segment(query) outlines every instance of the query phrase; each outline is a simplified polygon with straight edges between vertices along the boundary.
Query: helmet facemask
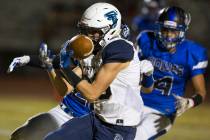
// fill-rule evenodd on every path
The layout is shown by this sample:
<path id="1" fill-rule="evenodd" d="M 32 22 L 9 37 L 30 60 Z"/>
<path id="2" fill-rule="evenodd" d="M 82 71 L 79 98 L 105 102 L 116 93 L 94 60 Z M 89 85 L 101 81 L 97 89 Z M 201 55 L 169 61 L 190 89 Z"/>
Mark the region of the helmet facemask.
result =
<path id="1" fill-rule="evenodd" d="M 159 41 L 160 42 L 162 47 L 166 48 L 168 50 L 175 47 L 179 44 L 184 40 L 185 36 L 186 27 L 185 27 L 181 25 L 176 25 L 176 23 L 174 22 L 166 21 L 164 21 L 169 23 L 159 23 L 159 27 L 157 32 L 157 36 Z"/>
<path id="2" fill-rule="evenodd" d="M 162 48 L 169 50 L 169 49 L 174 48 L 179 44 L 185 39 L 185 33 L 187 30 L 191 20 L 190 14 L 185 12 L 184 10 L 178 7 L 171 6 L 173 7 L 167 7 L 160 11 L 160 15 L 158 19 L 157 26 L 156 35 L 160 44 L 159 46 Z"/>
<path id="3" fill-rule="evenodd" d="M 103 47 L 100 44 L 100 42 L 104 37 L 106 33 L 110 30 L 110 27 L 98 28 L 89 27 L 80 23 L 78 23 L 79 33 L 82 34 L 86 35 L 87 36 L 93 41 L 94 45 L 94 52 L 98 52 L 98 50 L 99 50 Z"/>
<path id="4" fill-rule="evenodd" d="M 109 29 L 109 27 L 105 28 L 99 28 L 89 27 L 80 23 L 78 23 L 79 33 L 82 34 L 89 36 L 92 40 L 93 42 L 97 43 L 103 38 L 105 34 Z"/>

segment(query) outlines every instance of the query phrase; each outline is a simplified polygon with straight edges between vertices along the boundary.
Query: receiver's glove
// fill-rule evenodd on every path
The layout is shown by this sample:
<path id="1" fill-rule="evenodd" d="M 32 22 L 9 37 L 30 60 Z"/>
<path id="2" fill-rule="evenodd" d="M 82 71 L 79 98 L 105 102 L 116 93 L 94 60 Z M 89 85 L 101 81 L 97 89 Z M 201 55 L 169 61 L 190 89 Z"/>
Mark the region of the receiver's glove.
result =
<path id="1" fill-rule="evenodd" d="M 176 108 L 177 112 L 176 110 L 176 116 L 179 117 L 180 116 L 186 111 L 194 106 L 194 102 L 193 99 L 189 98 L 185 98 L 177 95 L 172 95 L 175 97 L 176 101 Z"/>
<path id="2" fill-rule="evenodd" d="M 15 68 L 19 67 L 24 66 L 30 62 L 30 56 L 26 55 L 23 56 L 14 58 L 10 65 L 9 64 L 9 69 L 8 67 L 7 73 L 11 73 Z"/>

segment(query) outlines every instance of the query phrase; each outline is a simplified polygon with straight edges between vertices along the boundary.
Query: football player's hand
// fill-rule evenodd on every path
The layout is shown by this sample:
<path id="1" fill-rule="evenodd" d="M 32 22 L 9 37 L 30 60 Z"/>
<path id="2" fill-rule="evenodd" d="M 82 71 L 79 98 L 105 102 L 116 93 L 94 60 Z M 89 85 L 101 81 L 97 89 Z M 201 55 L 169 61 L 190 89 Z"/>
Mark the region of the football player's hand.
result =
<path id="1" fill-rule="evenodd" d="M 152 64 L 149 60 L 142 60 L 141 62 L 140 60 L 141 71 L 140 69 L 141 74 L 143 74 L 147 76 L 151 76 L 149 75 L 153 74 L 154 68 Z"/>
<path id="2" fill-rule="evenodd" d="M 180 116 L 186 111 L 194 106 L 194 101 L 190 98 L 186 98 L 176 95 L 172 95 L 175 97 L 176 101 L 175 106 L 176 104 L 176 116 L 179 117 Z"/>
<path id="3" fill-rule="evenodd" d="M 12 72 L 15 68 L 19 67 L 24 66 L 30 62 L 30 56 L 25 55 L 21 57 L 18 57 L 14 58 L 10 65 L 9 66 L 8 71 L 7 69 L 7 73 L 8 73 Z"/>
<path id="4" fill-rule="evenodd" d="M 52 70 L 53 68 L 53 63 L 52 65 L 53 60 L 55 57 L 55 55 L 51 55 L 51 49 L 50 51 L 47 47 L 47 44 L 43 43 L 40 45 L 39 52 L 39 57 L 42 63 L 42 67 L 48 70 Z"/>
<path id="5" fill-rule="evenodd" d="M 170 128 L 172 123 L 170 119 L 166 116 L 162 114 L 155 113 L 151 113 L 155 115 L 156 120 L 154 121 L 154 125 L 156 129 L 157 132 L 159 132 L 163 130 L 164 130 L 168 131 Z"/>
<path id="6" fill-rule="evenodd" d="M 67 48 L 69 43 L 69 39 L 67 42 L 65 42 L 60 52 L 60 67 L 62 68 L 66 68 L 73 64 L 73 50 L 68 50 Z"/>

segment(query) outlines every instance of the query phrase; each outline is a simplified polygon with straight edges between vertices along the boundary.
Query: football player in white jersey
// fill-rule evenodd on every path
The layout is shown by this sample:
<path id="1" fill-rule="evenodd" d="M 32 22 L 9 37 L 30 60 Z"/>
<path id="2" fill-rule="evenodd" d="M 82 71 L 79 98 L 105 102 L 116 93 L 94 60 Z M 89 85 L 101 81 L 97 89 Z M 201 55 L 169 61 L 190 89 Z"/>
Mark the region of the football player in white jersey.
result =
<path id="1" fill-rule="evenodd" d="M 132 45 L 132 43 L 125 40 L 120 37 L 120 32 L 119 25 L 121 25 L 120 20 L 120 15 L 114 15 L 119 14 L 117 9 L 111 5 L 104 3 L 99 3 L 98 6 L 103 5 L 105 9 L 112 10 L 109 12 L 105 11 L 107 15 L 105 22 L 110 26 L 108 30 L 103 29 L 103 31 L 99 29 L 97 30 L 93 30 L 94 28 L 85 27 L 81 19 L 80 25 L 81 33 L 88 35 L 92 38 L 95 43 L 95 53 L 86 59 L 81 61 L 81 67 L 83 71 L 82 76 L 85 72 L 88 80 L 94 83 L 94 79 L 98 71 L 106 72 L 107 67 L 109 67 L 110 71 L 108 71 L 109 78 L 115 78 L 108 89 L 106 94 L 101 95 L 93 95 L 86 97 L 89 101 L 97 100 L 96 102 L 94 101 L 95 106 L 95 110 L 97 117 L 93 113 L 87 117 L 94 117 L 98 122 L 96 126 L 102 123 L 106 126 L 106 125 L 110 125 L 111 128 L 115 127 L 114 129 L 109 131 L 105 134 L 101 133 L 102 132 L 97 133 L 102 140 L 104 137 L 112 139 L 115 138 L 121 138 L 129 136 L 127 139 L 132 139 L 135 135 L 135 128 L 132 127 L 137 125 L 140 119 L 141 113 L 142 102 L 138 102 L 142 100 L 137 93 L 139 92 L 139 67 L 140 69 L 138 58 L 135 50 Z M 57 107 L 48 113 L 44 113 L 47 117 L 43 120 L 42 114 L 37 116 L 30 120 L 28 124 L 24 125 L 23 129 L 33 129 L 35 135 L 32 135 L 32 132 L 27 134 L 28 139 L 37 139 L 36 134 L 37 132 L 38 136 L 40 132 L 33 128 L 30 124 L 37 124 L 36 126 L 42 122 L 43 126 L 47 126 L 51 131 L 57 128 L 66 121 L 76 116 L 65 112 L 66 108 L 62 111 L 62 107 Z M 146 92 L 150 91 L 152 86 L 152 78 L 151 73 L 153 68 L 149 62 L 142 61 L 141 65 L 145 65 L 140 72 L 146 75 L 143 79 L 143 86 L 142 90 Z M 23 65 L 28 62 L 27 57 L 23 57 L 14 60 L 19 66 Z M 103 37 L 97 36 L 100 35 L 96 32 L 92 37 L 89 31 L 100 31 L 99 33 L 103 32 L 107 33 Z M 52 80 L 56 77 L 56 73 L 51 70 L 49 74 Z M 69 74 L 69 70 L 63 68 L 63 75 Z M 50 121 L 51 126 L 55 124 L 56 127 L 50 127 L 50 125 L 46 125 L 50 120 L 51 117 L 53 121 Z M 67 89 L 71 89 L 72 91 L 72 86 L 70 87 L 69 83 L 64 83 L 67 85 Z M 104 85 L 106 89 L 107 83 L 100 82 L 98 83 Z M 70 134 L 73 138 L 75 136 L 75 139 L 78 139 L 78 134 L 73 136 Z M 86 140 L 86 134 L 94 133 L 90 131 L 84 135 Z M 60 87 L 60 95 L 64 93 Z M 29 132 L 31 131 L 21 131 L 21 133 Z M 66 76 L 67 81 L 70 80 L 68 76 Z M 96 100 L 91 98 L 93 97 L 96 96 Z M 82 124 L 83 120 L 79 121 L 79 123 Z M 54 83 L 55 86 L 59 88 L 59 86 Z M 18 130 L 15 134 L 19 135 Z M 86 126 L 91 128 L 95 126 Z M 21 134 L 19 139 L 23 138 Z M 103 64 L 105 67 L 100 68 Z M 99 100 L 97 98 L 97 96 L 100 96 Z M 98 130 L 102 130 L 99 126 Z M 131 134 L 125 134 L 129 132 L 131 132 Z M 113 66 L 108 66 L 113 63 Z M 127 131 L 123 134 L 122 131 Z M 35 120 L 42 120 L 40 121 L 33 121 Z M 109 79 L 108 84 L 111 82 Z M 46 137 L 50 139 L 50 136 Z M 13 67 L 15 65 L 10 65 Z M 69 127 L 71 127 L 71 123 Z M 108 37 L 113 36 L 110 38 Z"/>
<path id="2" fill-rule="evenodd" d="M 53 82 L 53 84 L 59 92 L 61 96 L 65 96 L 62 101 L 57 107 L 55 107 L 48 112 L 41 113 L 36 115 L 32 117 L 25 123 L 14 131 L 11 136 L 11 140 L 22 140 L 20 139 L 33 140 L 42 139 L 48 133 L 58 128 L 63 124 L 69 120 L 75 117 L 79 117 L 89 113 L 91 111 L 90 104 L 78 93 L 73 93 L 65 95 L 67 93 L 71 93 L 72 89 L 68 83 L 62 80 L 59 74 L 57 76 L 57 70 L 52 69 L 52 60 L 47 52 L 48 52 L 47 46 L 44 44 L 42 44 L 40 51 L 39 57 L 42 62 L 34 56 L 25 56 L 14 58 L 8 70 L 11 72 L 18 66 L 23 66 L 27 65 L 32 66 L 45 68 L 47 70 L 50 77 Z M 90 57 L 80 62 L 80 65 L 84 71 L 82 75 L 91 78 L 93 75 L 93 67 L 96 67 L 96 63 L 91 63 L 94 56 L 95 55 L 91 55 Z M 152 74 L 153 69 L 152 64 L 148 61 L 141 61 L 141 74 L 147 74 L 143 77 L 147 77 Z M 122 38 L 127 38 L 129 34 L 129 28 L 122 23 L 121 29 L 122 27 L 121 34 Z M 144 85 L 149 82 L 144 80 L 143 81 L 142 89 L 145 93 L 151 91 L 151 86 Z M 60 86 L 56 81 L 58 79 L 65 82 L 64 86 Z M 67 41 L 64 45 L 62 49 L 64 49 L 69 41 Z M 54 67 L 57 69 L 58 65 L 54 63 Z M 87 69 L 92 68 L 91 71 Z M 56 59 L 53 60 L 56 61 Z"/>
<path id="3" fill-rule="evenodd" d="M 87 80 L 82 79 L 70 69 L 66 68 L 61 65 L 61 72 L 66 80 L 72 85 L 70 86 L 81 92 L 85 99 L 94 104 L 94 112 L 80 118 L 75 118 L 65 123 L 62 127 L 46 136 L 45 140 L 64 140 L 69 138 L 77 140 L 90 140 L 94 139 L 107 140 L 119 139 L 130 140 L 134 139 L 136 131 L 136 126 L 140 122 L 141 118 L 143 103 L 139 95 L 140 71 L 139 73 L 140 63 L 137 52 L 132 43 L 120 37 L 121 15 L 117 8 L 110 4 L 106 3 L 95 3 L 85 11 L 79 23 L 79 27 L 82 34 L 89 36 L 93 41 L 95 45 L 94 53 L 86 59 L 82 60 L 81 64 L 85 64 L 81 67 L 81 71 L 88 73 Z M 148 79 L 152 79 L 150 75 Z"/>

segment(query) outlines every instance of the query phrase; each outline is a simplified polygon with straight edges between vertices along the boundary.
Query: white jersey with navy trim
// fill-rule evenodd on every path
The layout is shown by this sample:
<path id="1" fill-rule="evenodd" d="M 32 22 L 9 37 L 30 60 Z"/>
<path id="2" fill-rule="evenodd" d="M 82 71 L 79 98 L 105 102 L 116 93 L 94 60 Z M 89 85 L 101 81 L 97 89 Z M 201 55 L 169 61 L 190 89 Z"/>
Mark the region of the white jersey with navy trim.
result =
<path id="1" fill-rule="evenodd" d="M 125 44 L 130 47 L 132 47 L 133 52 L 132 58 L 128 67 L 119 72 L 117 76 L 108 89 L 111 94 L 111 95 L 104 98 L 99 98 L 94 104 L 94 109 L 97 115 L 103 120 L 108 123 L 127 126 L 133 126 L 137 125 L 140 121 L 143 104 L 141 97 L 139 94 L 140 90 L 139 84 L 140 80 L 140 64 L 137 51 L 134 48 L 131 42 L 128 41 L 120 38 L 115 38 L 104 47 L 104 50 L 111 43 L 120 43 Z M 97 72 L 99 68 L 103 63 L 103 59 L 101 58 L 102 54 L 100 54 L 96 56 L 92 55 L 82 61 L 81 63 L 84 70 L 90 79 L 90 81 L 92 81 L 91 79 L 94 78 L 95 73 Z M 109 58 L 108 63 L 112 62 Z M 107 91 L 103 94 L 108 94 Z"/>

